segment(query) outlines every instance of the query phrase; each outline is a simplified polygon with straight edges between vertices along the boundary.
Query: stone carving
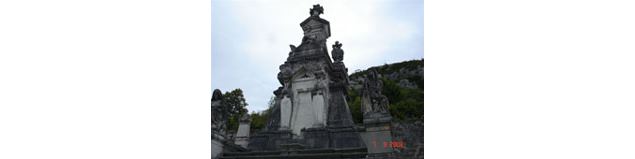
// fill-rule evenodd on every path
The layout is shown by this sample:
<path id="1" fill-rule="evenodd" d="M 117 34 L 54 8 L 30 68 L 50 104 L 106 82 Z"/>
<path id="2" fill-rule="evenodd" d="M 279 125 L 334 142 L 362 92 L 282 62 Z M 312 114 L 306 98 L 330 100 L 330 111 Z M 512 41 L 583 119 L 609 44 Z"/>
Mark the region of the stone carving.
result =
<path id="1" fill-rule="evenodd" d="M 290 48 L 289 57 L 293 56 L 294 52 L 297 48 L 295 45 L 290 45 Z"/>
<path id="2" fill-rule="evenodd" d="M 218 132 L 222 134 L 225 132 L 226 128 L 226 124 L 228 111 L 226 107 L 222 105 L 222 94 L 220 90 L 216 88 L 213 92 L 213 95 L 211 101 L 211 108 L 212 106 L 211 113 L 212 116 L 211 121 L 212 127 L 212 131 Z"/>
<path id="3" fill-rule="evenodd" d="M 323 8 L 323 7 L 318 4 L 312 6 L 314 7 L 310 9 L 310 15 L 313 16 L 319 16 L 319 14 L 323 14 L 324 9 Z"/>
<path id="4" fill-rule="evenodd" d="M 334 45 L 332 45 L 333 49 L 331 53 L 332 55 L 332 59 L 333 57 L 334 62 L 339 62 L 343 61 L 343 57 L 344 51 L 341 49 L 342 45 L 342 44 L 338 42 L 340 41 L 336 41 Z"/>
<path id="5" fill-rule="evenodd" d="M 364 116 L 375 113 L 379 113 L 383 114 L 387 113 L 388 101 L 387 97 L 382 94 L 381 91 L 383 86 L 383 82 L 378 78 L 378 74 L 376 70 L 371 69 L 364 83 L 362 90 L 362 108 Z"/>
<path id="6" fill-rule="evenodd" d="M 301 45 L 306 44 L 314 44 L 312 43 L 316 42 L 316 36 L 314 35 L 307 35 L 303 37 Z"/>

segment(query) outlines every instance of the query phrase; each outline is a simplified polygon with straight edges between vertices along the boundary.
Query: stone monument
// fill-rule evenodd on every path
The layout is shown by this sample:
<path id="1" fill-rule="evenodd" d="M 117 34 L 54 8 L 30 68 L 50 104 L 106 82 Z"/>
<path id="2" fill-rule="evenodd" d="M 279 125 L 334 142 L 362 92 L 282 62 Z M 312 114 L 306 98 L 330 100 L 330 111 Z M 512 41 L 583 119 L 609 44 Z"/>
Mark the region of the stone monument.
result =
<path id="1" fill-rule="evenodd" d="M 369 155 L 368 158 L 393 158 L 393 147 L 389 144 L 393 143 L 391 131 L 391 120 L 392 118 L 388 110 L 388 98 L 384 95 L 382 93 L 383 82 L 379 79 L 379 75 L 375 69 L 371 69 L 366 77 L 361 91 L 362 101 L 361 105 L 363 116 L 363 120 L 365 131 L 362 135 L 367 146 Z"/>
<path id="2" fill-rule="evenodd" d="M 268 122 L 263 130 L 251 136 L 248 145 L 249 153 L 225 153 L 223 158 L 364 158 L 367 154 L 366 146 L 360 135 L 361 128 L 355 128 L 346 99 L 348 84 L 348 70 L 343 62 L 343 51 L 339 42 L 334 43 L 332 53 L 334 59 L 330 58 L 326 40 L 331 36 L 330 22 L 319 17 L 325 12 L 321 5 L 315 5 L 310 10 L 310 16 L 300 24 L 304 34 L 300 46 L 291 45 L 287 60 L 279 67 L 280 71 L 277 76 L 281 86 L 273 92 L 275 96 L 274 103 Z"/>

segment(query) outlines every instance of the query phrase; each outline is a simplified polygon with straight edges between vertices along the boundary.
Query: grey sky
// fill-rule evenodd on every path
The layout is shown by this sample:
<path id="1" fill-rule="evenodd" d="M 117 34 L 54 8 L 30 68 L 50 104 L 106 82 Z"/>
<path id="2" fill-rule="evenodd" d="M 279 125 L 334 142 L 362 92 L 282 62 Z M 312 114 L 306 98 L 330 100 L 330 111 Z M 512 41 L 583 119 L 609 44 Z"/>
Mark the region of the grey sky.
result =
<path id="1" fill-rule="evenodd" d="M 411 0 L 339 0 L 335 1 L 263 0 L 212 0 L 212 87 L 220 89 L 224 92 L 239 88 L 244 91 L 246 99 L 249 104 L 248 109 L 252 111 L 264 110 L 272 93 L 279 85 L 277 80 L 278 66 L 284 62 L 288 54 L 290 44 L 299 45 L 302 37 L 302 30 L 298 24 L 309 16 L 309 10 L 315 3 L 324 6 L 324 13 L 321 17 L 331 22 L 331 35 L 327 42 L 328 47 L 336 41 L 343 43 L 344 57 L 344 62 L 351 73 L 358 69 L 364 69 L 374 66 L 407 60 L 423 58 L 423 1 Z"/>

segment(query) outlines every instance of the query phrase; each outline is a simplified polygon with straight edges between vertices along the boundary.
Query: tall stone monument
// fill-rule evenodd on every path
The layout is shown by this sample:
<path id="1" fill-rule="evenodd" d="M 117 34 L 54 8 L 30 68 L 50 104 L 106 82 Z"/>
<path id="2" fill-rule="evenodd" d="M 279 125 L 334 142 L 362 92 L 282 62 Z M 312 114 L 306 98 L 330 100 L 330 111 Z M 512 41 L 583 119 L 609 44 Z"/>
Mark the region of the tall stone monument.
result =
<path id="1" fill-rule="evenodd" d="M 277 76 L 281 86 L 273 92 L 275 96 L 275 102 L 268 122 L 264 130 L 251 136 L 248 147 L 251 153 L 227 153 L 223 156 L 230 158 L 239 158 L 246 155 L 257 158 L 305 158 L 309 157 L 328 158 L 362 158 L 366 156 L 366 147 L 359 133 L 360 129 L 355 128 L 347 103 L 346 98 L 348 83 L 348 70 L 343 62 L 343 56 L 342 43 L 336 42 L 332 47 L 333 60 L 330 58 L 326 40 L 332 35 L 329 21 L 321 18 L 320 14 L 324 13 L 323 6 L 315 5 L 310 10 L 310 16 L 300 24 L 303 31 L 302 43 L 298 46 L 291 45 L 287 60 L 279 67 L 280 71 Z"/>

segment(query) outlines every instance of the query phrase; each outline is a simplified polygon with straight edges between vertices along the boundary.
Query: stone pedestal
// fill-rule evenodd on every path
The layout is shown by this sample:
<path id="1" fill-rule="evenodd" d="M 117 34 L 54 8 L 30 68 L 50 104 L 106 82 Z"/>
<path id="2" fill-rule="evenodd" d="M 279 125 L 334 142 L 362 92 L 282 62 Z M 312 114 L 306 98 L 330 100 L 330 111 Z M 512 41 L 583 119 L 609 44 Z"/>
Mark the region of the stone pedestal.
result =
<path id="1" fill-rule="evenodd" d="M 221 157 L 224 147 L 224 142 L 225 138 L 223 135 L 212 132 L 211 151 L 212 159 L 216 159 Z"/>
<path id="2" fill-rule="evenodd" d="M 381 114 L 377 113 L 369 116 L 364 119 L 365 132 L 361 133 L 361 135 L 368 148 L 369 157 L 382 158 L 388 158 L 392 156 L 393 150 L 393 145 L 390 144 L 393 142 L 391 131 L 391 117 L 387 114 Z"/>
<path id="3" fill-rule="evenodd" d="M 293 136 L 292 132 L 289 130 L 269 130 L 271 131 L 266 131 L 260 132 L 250 137 L 249 143 L 248 146 L 249 149 L 255 151 L 271 151 L 275 150 L 280 149 L 279 145 L 288 143 L 292 140 Z"/>

